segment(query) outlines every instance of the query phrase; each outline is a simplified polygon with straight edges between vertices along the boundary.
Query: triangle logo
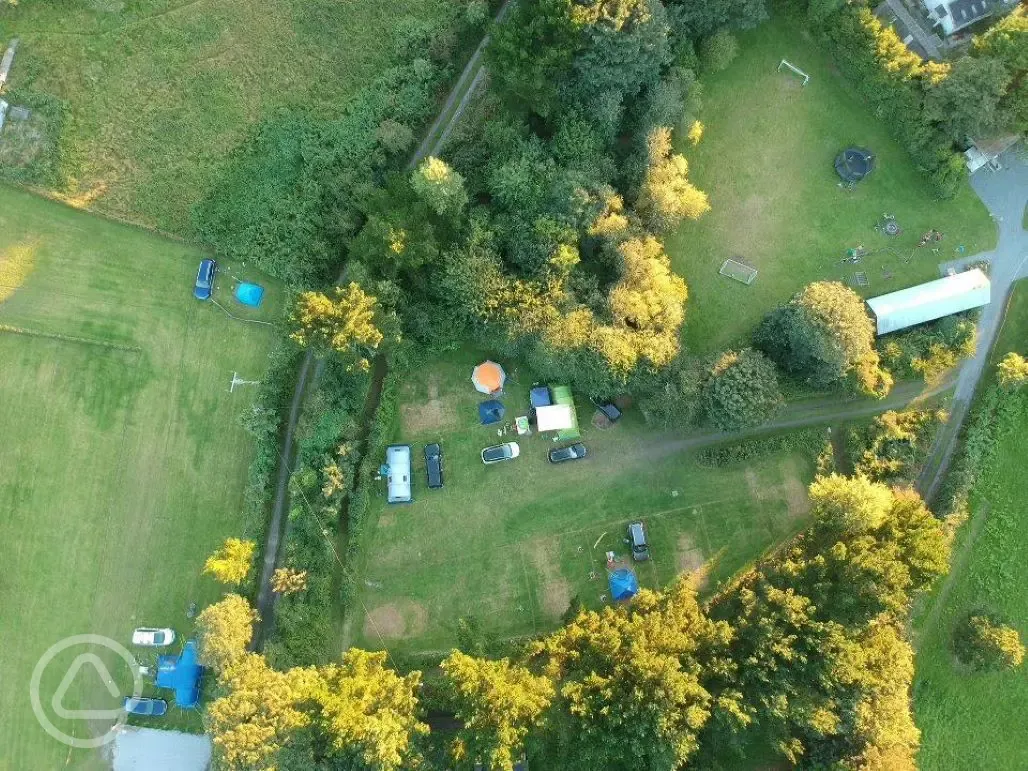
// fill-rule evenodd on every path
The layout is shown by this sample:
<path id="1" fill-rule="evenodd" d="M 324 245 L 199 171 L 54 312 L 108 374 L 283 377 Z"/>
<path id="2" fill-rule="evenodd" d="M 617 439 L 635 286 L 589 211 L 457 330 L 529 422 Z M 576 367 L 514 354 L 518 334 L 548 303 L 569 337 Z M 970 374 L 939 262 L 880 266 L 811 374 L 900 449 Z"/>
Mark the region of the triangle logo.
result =
<path id="1" fill-rule="evenodd" d="M 113 719 L 119 717 L 123 713 L 123 709 L 95 710 L 69 710 L 64 705 L 64 700 L 79 671 L 87 664 L 93 667 L 102 682 L 111 696 L 117 698 L 120 692 L 109 670 L 100 657 L 93 653 L 82 653 L 76 657 L 68 669 L 54 693 L 51 703 L 55 714 L 63 719 L 80 720 Z"/>

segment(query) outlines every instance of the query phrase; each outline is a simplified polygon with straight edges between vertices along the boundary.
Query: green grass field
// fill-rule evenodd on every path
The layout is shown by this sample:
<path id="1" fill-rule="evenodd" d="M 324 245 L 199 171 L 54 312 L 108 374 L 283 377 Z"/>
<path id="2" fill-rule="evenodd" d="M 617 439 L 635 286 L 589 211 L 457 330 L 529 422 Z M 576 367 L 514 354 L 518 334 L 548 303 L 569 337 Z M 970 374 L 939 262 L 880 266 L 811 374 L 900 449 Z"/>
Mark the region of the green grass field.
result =
<path id="1" fill-rule="evenodd" d="M 997 427 L 999 439 L 989 468 L 985 469 L 972 494 L 972 519 L 963 527 L 955 548 L 951 574 L 921 610 L 915 626 L 919 639 L 914 695 L 917 722 L 923 733 L 919 767 L 930 771 L 960 768 L 997 769 L 1028 768 L 1028 747 L 1024 733 L 1024 716 L 1028 711 L 1028 679 L 1024 667 L 1015 672 L 978 674 L 967 673 L 955 665 L 949 647 L 953 626 L 970 610 L 982 607 L 1001 613 L 1028 640 L 1028 540 L 1028 511 L 1024 504 L 1028 491 L 1024 467 L 1028 452 L 1028 400 L 1022 394 L 1019 407 Z M 1028 351 L 1028 283 L 1022 281 L 1014 295 L 993 358 L 994 363 L 1010 350 Z"/>
<path id="2" fill-rule="evenodd" d="M 315 115 L 335 116 L 364 82 L 378 73 L 391 56 L 393 32 L 399 20 L 407 16 L 427 19 L 440 12 L 446 0 L 402 0 L 398 2 L 338 4 L 329 0 L 272 0 L 258 3 L 247 0 L 95 0 L 73 4 L 26 0 L 13 9 L 0 8 L 0 48 L 14 35 L 22 41 L 11 73 L 11 84 L 65 99 L 70 114 L 60 138 L 64 161 L 73 177 L 70 197 L 78 203 L 174 232 L 187 232 L 189 210 L 208 185 L 227 152 L 237 144 L 250 124 L 284 106 L 299 106 Z"/>
<path id="3" fill-rule="evenodd" d="M 274 328 L 230 320 L 218 307 L 192 299 L 191 288 L 200 255 L 194 250 L 0 185 L 0 275 L 5 281 L 0 301 L 0 560 L 3 566 L 0 663 L 1 769 L 101 768 L 97 753 L 69 749 L 46 735 L 33 716 L 27 692 L 34 665 L 51 645 L 74 634 L 97 633 L 127 645 L 135 626 L 174 626 L 184 640 L 192 627 L 185 614 L 191 601 L 203 604 L 219 596 L 219 586 L 199 575 L 205 557 L 226 536 L 240 534 L 242 493 L 252 448 L 238 418 L 252 397 L 246 387 L 227 393 L 233 370 L 252 380 L 262 376 Z M 64 705 L 73 708 L 109 707 L 112 700 L 97 678 L 76 679 Z M 47 705 L 70 659 L 83 651 L 76 648 L 47 668 L 42 683 L 43 703 Z M 222 266 L 217 295 L 224 306 L 241 311 L 231 298 L 231 266 Z M 260 318 L 275 318 L 281 306 L 281 289 L 262 280 L 271 289 Z M 56 722 L 73 735 L 106 730 L 106 724 Z M 167 725 L 198 727 L 198 717 L 172 708 Z M 121 688 L 126 688 L 125 668 L 113 670 Z M 23 279 L 17 289 L 8 281 L 17 274 Z M 153 656 L 137 648 L 143 661 Z"/>
<path id="4" fill-rule="evenodd" d="M 768 547 L 796 531 L 807 519 L 806 485 L 813 478 L 813 458 L 801 451 L 781 453 L 726 469 L 701 468 L 692 456 L 671 450 L 630 411 L 620 423 L 603 431 L 591 425 L 592 407 L 579 399 L 578 414 L 590 455 L 585 459 L 557 466 L 547 463 L 546 452 L 554 443 L 539 435 L 519 438 L 521 457 L 486 468 L 478 457 L 482 447 L 499 442 L 495 426 L 479 426 L 476 407 L 481 398 L 469 381 L 476 354 L 464 351 L 443 364 L 434 364 L 404 387 L 394 441 L 414 446 L 415 501 L 409 505 L 379 504 L 363 551 L 365 563 L 358 572 L 361 591 L 350 636 L 353 644 L 408 652 L 445 649 L 453 645 L 458 617 L 474 615 L 488 633 L 503 637 L 540 633 L 556 627 L 574 595 L 590 608 L 600 606 L 607 591 L 604 553 L 609 549 L 630 563 L 623 539 L 628 522 L 643 519 L 651 542 L 652 561 L 634 564 L 642 586 L 659 589 L 681 572 L 692 573 L 702 586 L 714 587 Z M 446 482 L 443 490 L 428 490 L 424 474 L 423 446 L 430 441 L 442 441 Z M 531 376 L 514 370 L 503 398 L 508 419 L 526 412 Z"/>
<path id="5" fill-rule="evenodd" d="M 851 91 L 823 54 L 797 29 L 780 19 L 740 35 L 741 55 L 725 72 L 703 78 L 703 140 L 694 148 L 682 137 L 678 145 L 689 161 L 691 180 L 709 194 L 712 210 L 697 222 L 685 224 L 666 244 L 676 270 L 686 278 L 690 293 L 684 337 L 689 350 L 701 353 L 719 350 L 747 338 L 765 312 L 814 279 L 842 280 L 855 286 L 854 272 L 864 271 L 871 285 L 857 290 L 869 297 L 938 277 L 937 263 L 954 258 L 954 248 L 963 244 L 969 253 L 993 247 L 996 229 L 968 184 L 953 201 L 934 201 L 905 153 Z M 837 152 L 853 144 L 871 149 L 877 155 L 877 169 L 851 192 L 840 189 L 833 164 Z M 727 258 L 737 258 L 760 271 L 749 287 L 717 274 Z M 892 238 L 876 233 L 873 227 L 884 212 L 895 215 L 904 232 Z M 945 233 L 938 255 L 929 248 L 914 249 L 921 232 L 933 227 Z M 841 263 L 846 250 L 862 244 L 868 250 L 891 249 L 865 258 L 859 266 Z M 811 75 L 809 85 L 775 68 L 784 57 Z"/>

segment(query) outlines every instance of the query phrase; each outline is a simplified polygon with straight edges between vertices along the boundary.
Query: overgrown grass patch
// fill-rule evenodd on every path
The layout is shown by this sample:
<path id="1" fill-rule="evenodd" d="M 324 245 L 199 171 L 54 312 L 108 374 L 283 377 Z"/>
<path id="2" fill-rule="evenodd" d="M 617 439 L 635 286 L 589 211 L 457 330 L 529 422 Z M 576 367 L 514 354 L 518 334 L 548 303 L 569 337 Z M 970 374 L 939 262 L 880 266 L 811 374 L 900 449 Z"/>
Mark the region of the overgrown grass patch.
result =
<path id="1" fill-rule="evenodd" d="M 950 645 L 954 627 L 970 610 L 983 609 L 998 613 L 1026 637 L 1028 633 L 1028 597 L 1024 590 L 1028 577 L 1028 512 L 1024 506 L 1028 485 L 1023 466 L 1028 455 L 1028 395 L 1000 396 L 1003 402 L 991 420 L 996 442 L 977 471 L 971 498 L 971 518 L 960 531 L 950 574 L 914 621 L 919 640 L 914 698 L 917 722 L 923 733 L 920 766 L 925 769 L 976 768 L 1021 768 L 1028 765 L 1028 746 L 1024 743 L 1023 716 L 1028 709 L 1028 681 L 1023 668 L 1015 672 L 974 674 L 955 662 Z M 1024 351 L 1028 337 L 1028 284 L 1020 283 L 1015 291 L 992 360 L 994 364 L 1010 350 Z M 981 400 L 983 406 L 990 394 L 987 390 Z"/>
<path id="2" fill-rule="evenodd" d="M 213 304 L 196 302 L 191 293 L 200 254 L 195 249 L 0 186 L 0 260 L 30 245 L 33 252 L 17 288 L 0 302 L 0 491 L 0 557 L 4 571 L 0 635 L 7 643 L 0 652 L 3 766 L 18 769 L 102 768 L 100 754 L 68 748 L 46 734 L 35 719 L 28 698 L 30 677 L 37 661 L 50 646 L 73 634 L 101 634 L 127 646 L 134 626 L 171 626 L 186 640 L 193 627 L 186 610 L 216 599 L 223 589 L 199 574 L 205 558 L 227 535 L 241 535 L 243 494 L 253 443 L 238 420 L 253 398 L 252 385 L 228 391 L 233 371 L 252 381 L 263 377 L 275 328 L 231 320 Z M 234 273 L 266 284 L 269 290 L 264 308 L 248 315 L 257 320 L 275 319 L 281 308 L 281 288 L 255 273 L 225 263 L 217 286 L 216 299 L 239 315 L 247 315 L 230 296 Z M 63 704 L 68 709 L 109 709 L 116 703 L 98 678 L 76 678 Z M 70 662 L 82 649 L 71 649 L 44 671 L 41 700 L 47 706 Z M 161 726 L 202 731 L 197 713 L 172 708 Z M 58 726 L 75 736 L 107 727 L 57 719 Z M 130 692 L 128 672 L 106 659 L 121 693 Z M 140 662 L 153 666 L 153 650 L 133 649 Z"/>
<path id="3" fill-rule="evenodd" d="M 970 254 L 993 247 L 996 232 L 985 208 L 966 184 L 952 201 L 935 201 L 905 152 L 837 74 L 828 58 L 800 31 L 783 19 L 740 34 L 740 55 L 725 72 L 703 77 L 703 139 L 693 148 L 681 131 L 677 147 L 689 160 L 691 181 L 708 193 L 712 210 L 695 223 L 687 223 L 666 241 L 675 269 L 685 277 L 690 291 L 684 339 L 689 350 L 705 353 L 743 342 L 767 310 L 783 302 L 806 283 L 820 279 L 844 281 L 865 296 L 873 296 L 939 277 L 937 264 L 958 256 L 957 246 Z M 833 165 L 835 155 L 850 145 L 867 147 L 875 154 L 877 169 L 853 190 L 841 189 Z M 755 282 L 748 287 L 717 274 L 725 259 L 735 259 L 759 269 Z M 891 238 L 874 230 L 883 214 L 894 214 L 904 232 Z M 783 57 L 812 76 L 806 88 L 795 75 L 776 71 Z M 945 232 L 944 241 L 924 248 L 915 248 L 921 234 L 931 228 Z M 862 246 L 871 253 L 858 264 L 843 263 L 846 250 Z M 866 273 L 869 286 L 857 286 L 856 272 Z"/>
<path id="4" fill-rule="evenodd" d="M 401 389 L 393 440 L 414 446 L 414 503 L 388 506 L 384 499 L 384 482 L 377 488 L 357 573 L 358 601 L 351 606 L 350 643 L 408 653 L 447 649 L 455 644 L 457 619 L 472 615 L 488 635 L 501 638 L 536 634 L 556 628 L 574 596 L 587 608 L 609 603 L 605 553 L 610 551 L 636 572 L 643 587 L 660 588 L 681 573 L 689 573 L 704 591 L 711 590 L 767 548 L 801 529 L 807 514 L 806 486 L 813 476 L 813 456 L 794 448 L 742 463 L 712 469 L 667 444 L 668 438 L 649 431 L 631 409 L 616 426 L 603 430 L 591 425 L 593 407 L 580 397 L 577 409 L 589 457 L 557 466 L 547 462 L 547 451 L 555 444 L 542 436 L 497 435 L 496 426 L 479 426 L 477 405 L 483 397 L 471 387 L 471 369 L 484 356 L 464 350 L 445 360 L 414 369 Z M 504 401 L 507 421 L 527 412 L 531 374 L 510 365 Z M 423 445 L 440 441 L 444 451 L 445 487 L 439 491 L 426 488 Z M 624 540 L 628 523 L 643 520 L 650 540 L 651 560 L 633 563 Z M 521 457 L 491 466 L 482 465 L 478 452 L 488 444 L 518 440 Z"/>
<path id="5" fill-rule="evenodd" d="M 298 107 L 320 119 L 338 115 L 355 91 L 390 61 L 397 25 L 408 16 L 424 21 L 452 11 L 449 0 L 404 0 L 388 3 L 337 4 L 327 0 L 274 0 L 258 4 L 249 0 L 200 0 L 181 4 L 166 0 L 132 0 L 128 2 L 61 4 L 30 2 L 0 9 L 0 45 L 15 35 L 22 39 L 11 74 L 11 86 L 58 97 L 68 105 L 69 121 L 52 127 L 59 135 L 46 139 L 59 145 L 63 177 L 71 201 L 174 232 L 187 232 L 189 211 L 212 181 L 226 154 L 242 139 L 250 125 L 282 108 Z"/>

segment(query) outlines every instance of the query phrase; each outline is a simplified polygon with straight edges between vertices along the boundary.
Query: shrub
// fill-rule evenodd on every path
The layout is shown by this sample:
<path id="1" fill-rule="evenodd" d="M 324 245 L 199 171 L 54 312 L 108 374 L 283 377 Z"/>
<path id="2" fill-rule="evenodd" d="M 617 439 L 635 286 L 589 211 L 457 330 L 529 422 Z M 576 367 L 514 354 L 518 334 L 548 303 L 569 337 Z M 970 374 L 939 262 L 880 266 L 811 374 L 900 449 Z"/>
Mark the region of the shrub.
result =
<path id="1" fill-rule="evenodd" d="M 1028 380 L 1028 360 L 1023 356 L 1015 352 L 1009 352 L 997 367 L 998 382 L 1005 390 L 1019 390 Z"/>
<path id="2" fill-rule="evenodd" d="M 911 410 L 903 412 L 888 411 L 872 420 L 866 427 L 855 429 L 850 432 L 848 445 L 851 456 L 856 458 L 855 471 L 873 480 L 885 482 L 912 481 L 917 475 L 931 448 L 932 442 L 939 426 L 946 418 L 945 412 L 930 410 Z"/>
<path id="3" fill-rule="evenodd" d="M 952 642 L 954 653 L 961 662 L 977 671 L 987 671 L 1010 670 L 1017 668 L 1024 660 L 1025 648 L 1016 629 L 1005 624 L 994 614 L 983 611 L 973 611 L 954 628 Z"/>
<path id="4" fill-rule="evenodd" d="M 728 30 L 720 30 L 702 41 L 699 48 L 699 60 L 704 70 L 708 72 L 719 72 L 725 70 L 738 55 L 738 44 L 734 36 Z"/>
<path id="5" fill-rule="evenodd" d="M 921 377 L 927 382 L 933 382 L 963 359 L 973 357 L 977 346 L 976 312 L 969 312 L 940 319 L 882 339 L 877 345 L 885 367 L 898 376 Z"/>

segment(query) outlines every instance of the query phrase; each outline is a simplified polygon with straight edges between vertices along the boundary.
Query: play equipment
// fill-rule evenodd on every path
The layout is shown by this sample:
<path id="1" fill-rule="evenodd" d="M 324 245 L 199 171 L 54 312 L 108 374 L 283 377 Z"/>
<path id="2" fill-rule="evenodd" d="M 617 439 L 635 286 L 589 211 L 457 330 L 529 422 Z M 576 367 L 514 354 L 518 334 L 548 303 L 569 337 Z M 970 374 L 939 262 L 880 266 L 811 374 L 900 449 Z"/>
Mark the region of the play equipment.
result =
<path id="1" fill-rule="evenodd" d="M 777 69 L 780 73 L 783 67 L 787 68 L 790 71 L 803 78 L 802 85 L 805 87 L 808 83 L 810 79 L 809 75 L 797 67 L 786 60 L 782 59 Z"/>
<path id="2" fill-rule="evenodd" d="M 235 290 L 235 297 L 237 301 L 244 305 L 251 307 L 259 307 L 262 302 L 265 290 L 262 286 L 251 283 L 243 282 L 238 285 Z"/>
<path id="3" fill-rule="evenodd" d="M 867 149 L 856 147 L 850 147 L 839 153 L 835 160 L 834 166 L 838 174 L 845 184 L 852 186 L 866 177 L 875 168 L 874 155 Z"/>
<path id="4" fill-rule="evenodd" d="M 726 276 L 746 285 L 752 284 L 756 277 L 758 272 L 756 268 L 751 267 L 732 259 L 726 259 L 719 270 L 719 274 Z"/>

